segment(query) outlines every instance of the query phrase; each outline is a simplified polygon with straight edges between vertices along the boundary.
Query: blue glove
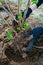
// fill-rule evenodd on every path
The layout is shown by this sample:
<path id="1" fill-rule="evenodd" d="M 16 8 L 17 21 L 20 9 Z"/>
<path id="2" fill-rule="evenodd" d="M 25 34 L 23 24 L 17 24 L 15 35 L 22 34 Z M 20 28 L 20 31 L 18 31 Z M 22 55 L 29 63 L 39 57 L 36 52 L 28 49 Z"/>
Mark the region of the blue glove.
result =
<path id="1" fill-rule="evenodd" d="M 27 52 L 28 52 L 32 50 L 32 48 L 36 43 L 40 37 L 42 34 L 43 36 L 43 27 L 39 27 L 35 28 L 29 32 L 24 33 L 24 37 L 26 37 L 30 35 L 31 34 L 33 34 L 33 38 L 30 40 L 31 41 L 27 43 L 27 47 L 25 49 L 25 47 L 21 50 Z"/>

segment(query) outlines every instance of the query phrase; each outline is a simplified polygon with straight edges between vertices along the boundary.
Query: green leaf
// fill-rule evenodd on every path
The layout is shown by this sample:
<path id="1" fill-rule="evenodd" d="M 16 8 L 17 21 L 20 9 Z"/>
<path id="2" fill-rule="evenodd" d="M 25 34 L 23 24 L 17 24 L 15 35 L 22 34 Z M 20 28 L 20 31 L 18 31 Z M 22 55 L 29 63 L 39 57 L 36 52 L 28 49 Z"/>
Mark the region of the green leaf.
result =
<path id="1" fill-rule="evenodd" d="M 2 2 L 2 0 L 0 0 L 1 4 Z"/>
<path id="2" fill-rule="evenodd" d="M 19 27 L 16 29 L 19 31 L 22 29 Z"/>
<path id="3" fill-rule="evenodd" d="M 22 18 L 22 13 L 18 14 L 18 19 L 21 20 Z"/>
<path id="4" fill-rule="evenodd" d="M 26 29 L 30 29 L 31 28 L 29 24 L 25 21 L 23 25 L 24 28 Z"/>
<path id="5" fill-rule="evenodd" d="M 14 32 L 10 29 L 9 28 L 7 38 L 9 41 L 12 37 L 12 32 Z"/>
<path id="6" fill-rule="evenodd" d="M 37 4 L 38 2 L 38 0 L 32 0 L 33 4 Z"/>
<path id="7" fill-rule="evenodd" d="M 10 40 L 12 37 L 12 35 L 7 35 L 7 39 Z"/>
<path id="8" fill-rule="evenodd" d="M 2 5 L 2 0 L 0 0 L 0 5 Z"/>

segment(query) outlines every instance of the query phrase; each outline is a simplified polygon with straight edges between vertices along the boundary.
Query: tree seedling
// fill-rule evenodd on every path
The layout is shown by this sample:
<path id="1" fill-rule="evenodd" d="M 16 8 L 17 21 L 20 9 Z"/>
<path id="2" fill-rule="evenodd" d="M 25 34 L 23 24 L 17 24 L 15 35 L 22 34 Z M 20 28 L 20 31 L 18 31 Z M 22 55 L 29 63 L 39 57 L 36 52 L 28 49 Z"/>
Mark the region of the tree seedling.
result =
<path id="1" fill-rule="evenodd" d="M 30 29 L 31 28 L 29 24 L 25 21 L 23 25 L 24 28 L 26 29 Z"/>
<path id="2" fill-rule="evenodd" d="M 10 29 L 9 28 L 7 38 L 9 41 L 12 37 L 12 32 L 14 32 Z"/>
<path id="3" fill-rule="evenodd" d="M 18 19 L 21 20 L 22 18 L 22 13 L 18 14 Z"/>

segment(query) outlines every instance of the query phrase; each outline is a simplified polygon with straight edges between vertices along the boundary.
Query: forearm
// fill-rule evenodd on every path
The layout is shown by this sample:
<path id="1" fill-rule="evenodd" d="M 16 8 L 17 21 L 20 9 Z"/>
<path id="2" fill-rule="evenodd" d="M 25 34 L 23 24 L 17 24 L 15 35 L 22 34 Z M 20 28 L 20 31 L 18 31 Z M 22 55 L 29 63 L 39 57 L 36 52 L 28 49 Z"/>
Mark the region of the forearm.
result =
<path id="1" fill-rule="evenodd" d="M 30 6 L 30 9 L 29 7 L 26 13 L 26 18 L 25 19 L 29 17 L 32 12 L 40 6 L 43 2 L 43 0 L 38 0 L 38 3 L 36 4 L 32 4 L 34 5 Z M 25 11 L 24 10 L 24 12 L 25 12 Z"/>
<path id="2" fill-rule="evenodd" d="M 32 6 L 30 6 L 31 7 L 21 12 L 22 13 L 22 17 L 24 17 L 24 20 L 26 20 L 34 10 L 37 9 L 43 3 L 43 0 L 38 0 L 38 3 L 37 4 L 34 4 Z M 17 14 L 15 18 L 16 18 L 16 20 L 18 20 L 18 15 Z M 26 16 L 24 17 L 24 15 Z M 25 12 L 26 11 L 26 13 Z M 26 11 L 27 10 L 27 11 Z M 26 15 L 25 14 L 26 14 Z"/>
<path id="3" fill-rule="evenodd" d="M 36 44 L 37 40 L 36 38 L 32 38 L 29 43 L 28 41 L 27 44 L 28 44 L 27 47 L 23 48 L 22 50 L 26 52 L 27 52 L 31 51 L 34 45 Z"/>

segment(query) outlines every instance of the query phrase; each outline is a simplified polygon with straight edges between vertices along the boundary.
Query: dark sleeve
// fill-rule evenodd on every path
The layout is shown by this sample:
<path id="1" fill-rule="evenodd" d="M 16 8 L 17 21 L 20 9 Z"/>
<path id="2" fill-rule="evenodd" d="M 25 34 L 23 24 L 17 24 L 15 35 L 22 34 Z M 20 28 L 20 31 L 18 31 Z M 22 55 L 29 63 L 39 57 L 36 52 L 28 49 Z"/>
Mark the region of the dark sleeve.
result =
<path id="1" fill-rule="evenodd" d="M 36 4 L 38 8 L 43 2 L 43 0 L 39 0 L 37 4 Z"/>
<path id="2" fill-rule="evenodd" d="M 17 27 L 18 25 L 18 24 L 14 19 L 13 21 L 13 26 Z"/>
<path id="3" fill-rule="evenodd" d="M 30 8 L 29 7 L 27 11 L 26 18 L 25 19 L 29 17 L 32 12 L 32 9 Z"/>
<path id="4" fill-rule="evenodd" d="M 25 19 L 29 17 L 32 12 L 32 9 L 30 8 L 29 7 L 26 14 L 26 18 Z M 22 18 L 24 16 L 24 12 L 27 10 L 25 10 L 21 12 L 22 14 Z"/>
<path id="5" fill-rule="evenodd" d="M 5 11 L 1 6 L 0 8 L 0 12 L 3 11 L 1 12 Z"/>
<path id="6" fill-rule="evenodd" d="M 32 12 L 32 9 L 30 8 L 29 7 L 27 11 L 26 18 L 25 19 L 29 17 Z M 43 0 L 38 0 L 38 3 L 36 4 L 37 8 L 43 3 Z M 24 10 L 24 12 L 25 12 L 25 11 Z"/>
<path id="7" fill-rule="evenodd" d="M 32 12 L 32 9 L 30 8 L 29 7 L 26 14 L 26 18 L 25 19 L 29 17 Z M 38 3 L 36 4 L 37 8 L 43 3 L 43 0 L 38 0 Z M 22 14 L 22 18 L 24 15 L 25 10 L 21 12 Z M 18 19 L 18 15 L 17 14 L 16 19 Z"/>

